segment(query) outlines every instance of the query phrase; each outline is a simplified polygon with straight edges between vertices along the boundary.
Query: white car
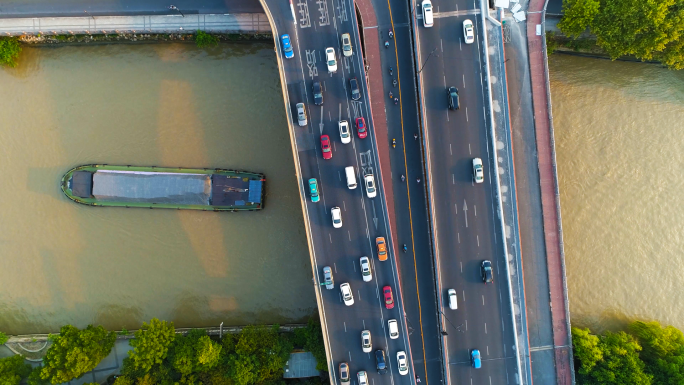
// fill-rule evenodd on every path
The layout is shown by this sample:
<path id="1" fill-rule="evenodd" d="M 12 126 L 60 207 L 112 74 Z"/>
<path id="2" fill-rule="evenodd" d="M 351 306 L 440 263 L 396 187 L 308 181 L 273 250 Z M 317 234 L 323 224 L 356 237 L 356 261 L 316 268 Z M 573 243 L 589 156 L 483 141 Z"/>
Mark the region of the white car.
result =
<path id="1" fill-rule="evenodd" d="M 423 0 L 421 4 L 424 26 L 428 28 L 433 26 L 434 22 L 432 5 L 430 0 Z"/>
<path id="2" fill-rule="evenodd" d="M 326 61 L 328 69 L 329 72 L 333 73 L 337 71 L 337 63 L 334 48 L 330 47 L 329 47 L 325 49 L 326 57 Z"/>
<path id="3" fill-rule="evenodd" d="M 369 353 L 372 351 L 372 347 L 371 334 L 369 330 L 365 330 L 361 332 L 362 344 L 362 348 L 364 353 Z"/>
<path id="4" fill-rule="evenodd" d="M 340 285 L 341 295 L 342 293 L 343 300 L 346 306 L 352 306 L 354 303 L 353 294 L 351 289 L 349 283 L 344 283 Z"/>
<path id="5" fill-rule="evenodd" d="M 351 42 L 350 35 L 349 33 L 345 33 L 341 35 L 342 51 L 344 56 L 347 57 L 352 56 L 353 52 Z"/>
<path id="6" fill-rule="evenodd" d="M 464 39 L 466 44 L 472 44 L 474 41 L 474 27 L 472 22 L 470 19 L 466 19 L 463 23 L 463 29 Z"/>
<path id="7" fill-rule="evenodd" d="M 341 211 L 339 207 L 333 207 L 331 210 L 332 220 L 334 229 L 335 228 L 341 228 L 343 224 L 341 216 Z"/>
<path id="8" fill-rule="evenodd" d="M 298 122 L 299 126 L 306 126 L 308 122 L 307 123 L 307 118 L 305 106 L 303 103 L 297 103 L 296 105 Z"/>
<path id="9" fill-rule="evenodd" d="M 368 198 L 372 198 L 376 197 L 377 193 L 377 189 L 376 191 L 374 176 L 372 174 L 368 174 L 364 176 L 365 185 L 366 187 L 366 191 Z"/>
<path id="10" fill-rule="evenodd" d="M 359 385 L 368 385 L 368 379 L 367 374 L 365 371 L 361 371 L 357 373 L 358 381 Z"/>
<path id="11" fill-rule="evenodd" d="M 351 142 L 351 135 L 348 122 L 345 120 L 343 120 L 338 123 L 341 141 L 343 144 L 347 144 Z"/>
<path id="12" fill-rule="evenodd" d="M 407 363 L 407 357 L 405 352 L 404 351 L 401 351 L 397 352 L 397 360 L 398 370 L 400 375 L 404 375 L 408 374 L 409 371 Z"/>
<path id="13" fill-rule="evenodd" d="M 448 298 L 449 308 L 453 310 L 457 310 L 457 294 L 455 290 L 456 289 L 449 289 L 448 292 Z"/>
<path id="14" fill-rule="evenodd" d="M 479 158 L 474 158 L 472 162 L 473 166 L 473 176 L 475 183 L 483 183 L 484 179 L 484 174 L 482 160 Z"/>
<path id="15" fill-rule="evenodd" d="M 369 258 L 364 256 L 360 258 L 360 265 L 362 276 L 364 282 L 370 282 L 372 279 L 371 265 L 370 264 Z"/>

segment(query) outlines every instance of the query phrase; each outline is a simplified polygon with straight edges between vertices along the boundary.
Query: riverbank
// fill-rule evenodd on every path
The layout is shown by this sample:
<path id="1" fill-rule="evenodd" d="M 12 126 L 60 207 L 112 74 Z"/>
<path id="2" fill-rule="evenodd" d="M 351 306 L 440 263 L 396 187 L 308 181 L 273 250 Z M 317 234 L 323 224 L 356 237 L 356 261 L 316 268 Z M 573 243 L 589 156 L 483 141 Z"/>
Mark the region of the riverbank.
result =
<path id="1" fill-rule="evenodd" d="M 145 33 L 125 33 L 103 34 L 64 34 L 52 35 L 48 34 L 24 35 L 17 37 L 20 43 L 36 46 L 47 46 L 69 44 L 115 43 L 158 42 L 196 42 L 196 38 L 197 34 L 193 31 L 173 33 L 159 33 L 155 34 Z M 256 33 L 252 34 L 240 33 L 211 33 L 210 35 L 214 37 L 221 42 L 253 42 L 257 41 L 268 42 L 274 41 L 271 33 Z"/>

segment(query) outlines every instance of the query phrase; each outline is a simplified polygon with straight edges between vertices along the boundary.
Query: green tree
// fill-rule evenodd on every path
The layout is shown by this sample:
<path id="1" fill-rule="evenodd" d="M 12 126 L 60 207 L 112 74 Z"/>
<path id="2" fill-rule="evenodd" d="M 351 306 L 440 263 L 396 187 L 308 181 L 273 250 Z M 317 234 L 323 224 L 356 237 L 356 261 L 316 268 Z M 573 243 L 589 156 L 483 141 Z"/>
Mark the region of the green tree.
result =
<path id="1" fill-rule="evenodd" d="M 0 358 L 0 385 L 17 385 L 24 379 L 28 377 L 32 370 L 31 366 L 25 362 L 23 355 L 15 355 L 7 358 Z"/>
<path id="2" fill-rule="evenodd" d="M 130 344 L 135 349 L 128 352 L 129 358 L 124 364 L 132 367 L 129 369 L 141 371 L 143 375 L 151 370 L 154 365 L 160 365 L 166 357 L 170 346 L 175 338 L 175 329 L 172 322 L 161 321 L 154 317 L 149 324 L 143 323 L 142 327 L 135 332 L 135 337 Z"/>
<path id="3" fill-rule="evenodd" d="M 181 374 L 181 379 L 183 383 L 196 382 L 197 375 L 210 370 L 218 365 L 221 356 L 222 346 L 210 338 L 203 329 L 195 329 L 188 332 L 187 336 L 178 336 L 174 342 L 169 354 L 169 359 L 174 370 Z"/>
<path id="4" fill-rule="evenodd" d="M 599 347 L 602 351 L 602 359 L 596 362 L 594 368 L 585 375 L 581 373 L 578 377 L 578 383 L 609 385 L 622 385 L 626 384 L 635 385 L 648 385 L 652 384 L 652 376 L 644 372 L 645 366 L 644 362 L 640 359 L 639 354 L 642 348 L 634 337 L 624 332 L 615 333 L 607 332 L 605 336 L 600 337 Z"/>
<path id="5" fill-rule="evenodd" d="M 599 343 L 600 341 L 598 336 L 591 334 L 589 329 L 583 329 L 572 327 L 571 331 L 572 335 L 573 350 L 574 357 L 577 362 L 577 369 L 579 374 L 586 375 L 590 373 L 597 363 L 603 359 L 603 353 Z"/>
<path id="6" fill-rule="evenodd" d="M 682 36 L 684 29 L 684 0 L 666 0 L 650 1 L 628 0 L 603 0 L 600 11 L 594 21 L 591 30 L 597 37 L 597 44 L 603 48 L 613 59 L 626 55 L 632 55 L 644 60 L 651 60 L 666 48 L 669 43 L 678 41 Z"/>
<path id="7" fill-rule="evenodd" d="M 630 331 L 637 337 L 643 348 L 640 356 L 646 364 L 646 372 L 653 375 L 654 383 L 666 385 L 677 385 L 684 384 L 684 336 L 681 331 L 671 326 L 663 327 L 656 321 L 646 323 L 637 320 L 630 325 Z"/>
<path id="8" fill-rule="evenodd" d="M 313 318 L 310 318 L 306 329 L 306 343 L 304 347 L 307 351 L 311 352 L 316 359 L 317 363 L 316 369 L 319 370 L 328 371 L 327 359 L 321 326 L 319 322 Z"/>
<path id="9" fill-rule="evenodd" d="M 642 60 L 659 60 L 672 69 L 684 69 L 684 0 L 662 0 L 654 1 L 632 0 L 566 0 L 564 7 L 565 13 L 559 25 L 562 31 L 570 36 L 577 36 L 588 27 L 592 33 L 596 35 L 598 45 L 608 53 L 613 60 L 626 55 L 632 55 Z"/>
<path id="10" fill-rule="evenodd" d="M 600 6 L 600 2 L 597 0 L 565 0 L 563 3 L 563 18 L 558 24 L 559 29 L 566 35 L 576 38 L 588 29 L 599 12 Z"/>
<path id="11" fill-rule="evenodd" d="M 59 336 L 55 338 L 52 345 L 48 350 L 43 360 L 44 366 L 41 370 L 40 375 L 42 379 L 48 380 L 53 384 L 63 383 L 79 377 L 96 367 L 99 362 L 109 354 L 114 344 L 116 337 L 115 332 L 108 332 L 101 326 L 95 327 L 90 325 L 85 329 L 81 330 L 71 325 L 66 325 L 61 328 Z"/>
<path id="12" fill-rule="evenodd" d="M 284 364 L 287 360 L 292 349 L 292 345 L 278 334 L 279 328 L 277 324 L 270 328 L 259 326 L 249 326 L 244 328 L 237 337 L 228 334 L 223 342 L 224 349 L 228 346 L 227 357 L 228 375 L 235 385 L 245 385 L 267 383 L 282 377 Z"/>
<path id="13" fill-rule="evenodd" d="M 18 57 L 21 51 L 22 50 L 17 38 L 13 37 L 0 37 L 0 64 L 12 67 L 16 67 Z"/>
<path id="14" fill-rule="evenodd" d="M 1 332 L 0 333 L 0 345 L 4 345 L 9 339 L 9 338 L 5 333 Z"/>

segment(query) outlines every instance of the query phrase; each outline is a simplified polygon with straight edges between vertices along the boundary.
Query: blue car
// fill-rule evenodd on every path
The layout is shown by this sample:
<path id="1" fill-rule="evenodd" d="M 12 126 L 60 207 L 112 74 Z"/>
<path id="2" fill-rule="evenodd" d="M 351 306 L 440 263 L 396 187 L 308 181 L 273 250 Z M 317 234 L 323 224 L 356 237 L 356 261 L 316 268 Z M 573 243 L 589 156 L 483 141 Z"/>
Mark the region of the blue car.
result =
<path id="1" fill-rule="evenodd" d="M 481 367 L 481 358 L 479 350 L 475 349 L 473 349 L 470 354 L 471 356 L 471 362 L 472 366 L 476 369 L 480 369 Z"/>
<path id="2" fill-rule="evenodd" d="M 293 58 L 294 54 L 290 40 L 290 38 L 288 34 L 283 34 L 281 37 L 281 42 L 282 40 L 284 54 L 285 58 Z"/>
<path id="3" fill-rule="evenodd" d="M 319 202 L 320 199 L 318 190 L 318 186 L 316 178 L 312 178 L 307 182 L 309 183 L 311 199 L 312 202 Z"/>

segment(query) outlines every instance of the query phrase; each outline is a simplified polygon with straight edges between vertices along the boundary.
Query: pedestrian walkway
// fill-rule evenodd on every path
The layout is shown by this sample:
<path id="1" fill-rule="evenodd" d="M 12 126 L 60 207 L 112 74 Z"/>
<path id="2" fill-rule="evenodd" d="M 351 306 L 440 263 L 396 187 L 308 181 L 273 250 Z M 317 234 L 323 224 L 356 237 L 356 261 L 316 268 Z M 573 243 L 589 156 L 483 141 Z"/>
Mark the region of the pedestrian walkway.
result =
<path id="1" fill-rule="evenodd" d="M 570 331 L 570 324 L 564 258 L 562 242 L 562 228 L 560 216 L 560 199 L 558 185 L 550 99 L 546 50 L 543 31 L 537 35 L 537 26 L 543 26 L 545 0 L 530 0 L 527 17 L 527 36 L 534 115 L 543 219 L 544 237 L 545 241 L 553 333 L 553 346 L 557 380 L 557 384 L 569 385 L 574 383 L 574 377 Z"/>
<path id="2" fill-rule="evenodd" d="M 0 35 L 14 36 L 30 34 L 94 34 L 131 33 L 177 33 L 181 31 L 193 32 L 199 30 L 210 32 L 233 33 L 271 33 L 271 28 L 265 13 L 245 13 L 243 14 L 210 14 L 172 15 L 107 16 L 54 17 L 34 18 L 0 18 Z"/>

